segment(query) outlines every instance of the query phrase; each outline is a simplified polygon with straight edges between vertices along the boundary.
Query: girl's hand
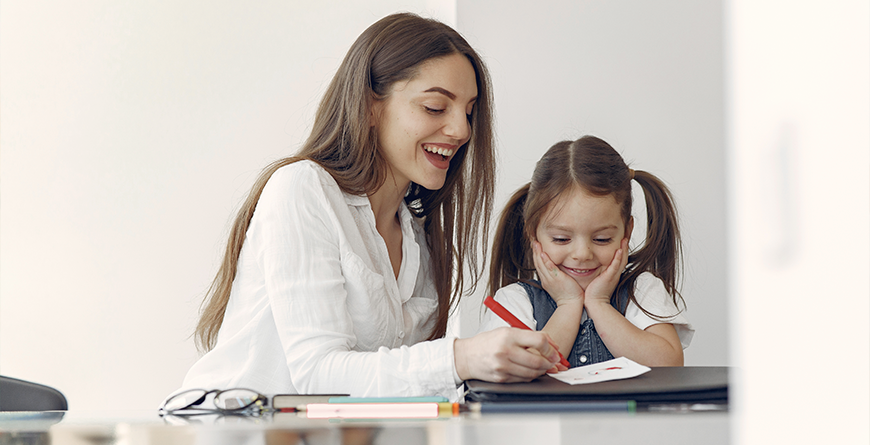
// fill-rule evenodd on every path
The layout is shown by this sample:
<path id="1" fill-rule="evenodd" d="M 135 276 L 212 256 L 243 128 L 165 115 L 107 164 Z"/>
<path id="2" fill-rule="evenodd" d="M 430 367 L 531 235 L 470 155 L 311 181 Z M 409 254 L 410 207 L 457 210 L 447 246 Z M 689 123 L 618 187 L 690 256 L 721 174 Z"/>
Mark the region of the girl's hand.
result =
<path id="1" fill-rule="evenodd" d="M 532 241 L 533 253 L 533 258 L 537 273 L 543 287 L 550 295 L 558 306 L 569 304 L 576 304 L 583 308 L 584 302 L 584 291 L 574 279 L 563 272 L 557 266 L 542 249 L 541 244 L 536 240 Z"/>
<path id="2" fill-rule="evenodd" d="M 456 339 L 454 343 L 454 359 L 457 373 L 462 380 L 475 379 L 493 382 L 527 382 L 547 372 L 554 372 L 565 369 L 559 363 L 560 359 L 557 350 L 551 343 L 549 336 L 543 332 L 504 327 L 481 333 L 471 338 Z"/>
<path id="3" fill-rule="evenodd" d="M 621 246 L 615 253 L 613 259 L 606 269 L 597 276 L 587 287 L 585 291 L 585 303 L 588 307 L 589 304 L 601 303 L 609 305 L 611 297 L 627 264 L 628 258 L 628 246 L 629 238 L 627 237 L 621 241 Z"/>

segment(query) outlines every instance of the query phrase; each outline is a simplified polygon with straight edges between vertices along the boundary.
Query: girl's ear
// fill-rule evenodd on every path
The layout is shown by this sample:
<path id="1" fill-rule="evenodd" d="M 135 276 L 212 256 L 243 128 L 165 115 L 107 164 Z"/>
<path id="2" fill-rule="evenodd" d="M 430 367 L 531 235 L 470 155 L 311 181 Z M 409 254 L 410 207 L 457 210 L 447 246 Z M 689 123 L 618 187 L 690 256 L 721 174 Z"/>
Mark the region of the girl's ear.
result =
<path id="1" fill-rule="evenodd" d="M 634 220 L 633 216 L 631 216 L 625 228 L 625 231 L 624 238 L 628 238 L 630 241 L 634 226 Z"/>

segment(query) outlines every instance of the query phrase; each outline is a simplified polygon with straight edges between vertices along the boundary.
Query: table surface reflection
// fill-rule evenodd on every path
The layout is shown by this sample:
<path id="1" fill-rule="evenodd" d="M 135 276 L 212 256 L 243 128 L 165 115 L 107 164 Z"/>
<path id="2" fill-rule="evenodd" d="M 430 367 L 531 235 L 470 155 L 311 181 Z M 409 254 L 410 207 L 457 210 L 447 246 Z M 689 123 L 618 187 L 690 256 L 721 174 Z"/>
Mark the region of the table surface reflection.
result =
<path id="1" fill-rule="evenodd" d="M 358 444 L 362 445 L 421 444 L 433 445 L 446 444 L 575 444 L 579 443 L 606 444 L 640 443 L 647 444 L 726 444 L 730 443 L 730 415 L 725 411 L 703 412 L 686 412 L 678 409 L 661 412 L 611 413 L 507 414 L 481 414 L 465 413 L 457 417 L 428 420 L 316 420 L 302 418 L 291 412 L 259 417 L 224 416 L 206 416 L 195 418 L 162 418 L 154 411 L 71 411 L 64 413 L 0 413 L 0 445 L 15 444 L 38 445 L 112 445 L 185 444 L 233 445 Z"/>

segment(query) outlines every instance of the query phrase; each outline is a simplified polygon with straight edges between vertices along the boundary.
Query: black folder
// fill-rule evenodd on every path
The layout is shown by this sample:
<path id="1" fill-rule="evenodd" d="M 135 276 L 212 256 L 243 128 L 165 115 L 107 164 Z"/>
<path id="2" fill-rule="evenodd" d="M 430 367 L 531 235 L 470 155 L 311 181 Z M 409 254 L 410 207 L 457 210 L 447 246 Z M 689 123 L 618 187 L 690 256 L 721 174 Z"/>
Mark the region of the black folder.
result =
<path id="1" fill-rule="evenodd" d="M 654 367 L 648 372 L 634 378 L 586 384 L 571 385 L 545 375 L 527 383 L 494 383 L 477 380 L 466 381 L 467 388 L 466 401 L 487 403 L 527 401 L 624 401 L 633 400 L 640 406 L 655 404 L 728 404 L 728 367 L 688 367 Z"/>

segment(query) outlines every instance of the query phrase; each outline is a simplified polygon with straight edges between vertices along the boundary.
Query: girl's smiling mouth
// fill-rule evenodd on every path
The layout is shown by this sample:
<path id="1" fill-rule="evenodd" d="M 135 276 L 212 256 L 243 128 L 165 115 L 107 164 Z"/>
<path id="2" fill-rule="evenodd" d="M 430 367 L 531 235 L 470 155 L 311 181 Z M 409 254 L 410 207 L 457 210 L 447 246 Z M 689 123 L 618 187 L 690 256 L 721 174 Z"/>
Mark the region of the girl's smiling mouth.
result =
<path id="1" fill-rule="evenodd" d="M 585 269 L 580 269 L 570 268 L 563 265 L 559 267 L 567 274 L 573 276 L 582 277 L 586 277 L 592 275 L 599 268 Z"/>

